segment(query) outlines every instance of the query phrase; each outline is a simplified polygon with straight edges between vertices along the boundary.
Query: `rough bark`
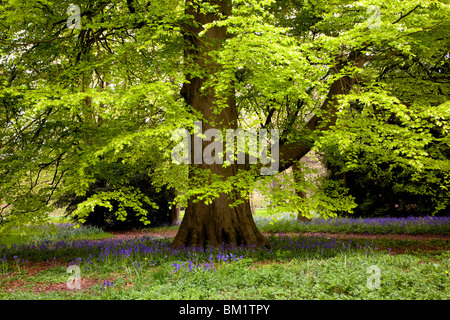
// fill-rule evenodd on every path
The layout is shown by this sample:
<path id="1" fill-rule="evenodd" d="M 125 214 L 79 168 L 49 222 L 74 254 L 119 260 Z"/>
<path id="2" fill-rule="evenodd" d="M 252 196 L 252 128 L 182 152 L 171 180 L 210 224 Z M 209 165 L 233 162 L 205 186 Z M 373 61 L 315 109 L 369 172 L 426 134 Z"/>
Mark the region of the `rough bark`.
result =
<path id="1" fill-rule="evenodd" d="M 216 246 L 222 244 L 226 244 L 235 246 L 242 245 L 267 245 L 267 241 L 258 230 L 253 219 L 250 206 L 248 201 L 244 202 L 243 204 L 233 208 L 229 206 L 230 202 L 228 195 L 222 194 L 218 199 L 214 200 L 212 204 L 207 205 L 202 202 L 193 203 L 193 200 L 189 201 L 184 217 L 179 230 L 172 244 L 175 247 L 189 246 L 197 247 Z"/>
<path id="2" fill-rule="evenodd" d="M 251 210 L 253 215 L 257 214 L 256 213 L 255 203 L 254 199 L 254 195 L 252 194 L 251 193 L 250 198 Z"/>

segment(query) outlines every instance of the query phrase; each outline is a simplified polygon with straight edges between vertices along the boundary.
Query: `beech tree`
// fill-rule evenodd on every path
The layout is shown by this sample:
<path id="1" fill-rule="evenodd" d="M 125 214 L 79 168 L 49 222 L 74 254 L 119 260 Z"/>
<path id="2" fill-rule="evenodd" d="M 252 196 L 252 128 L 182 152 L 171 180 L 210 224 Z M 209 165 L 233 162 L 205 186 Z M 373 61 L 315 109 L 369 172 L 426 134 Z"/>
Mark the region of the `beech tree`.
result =
<path id="1" fill-rule="evenodd" d="M 65 192 L 85 195 L 96 172 L 105 164 L 120 162 L 131 168 L 153 168 L 148 177 L 156 187 L 166 185 L 177 189 L 177 203 L 188 205 L 173 246 L 203 246 L 210 244 L 266 244 L 266 240 L 257 229 L 252 216 L 248 196 L 254 188 L 264 189 L 268 182 L 280 181 L 269 195 L 281 210 L 299 211 L 308 218 L 314 210 L 325 216 L 334 216 L 338 210 L 351 212 L 355 204 L 339 183 L 309 199 L 296 196 L 293 191 L 312 187 L 303 179 L 291 179 L 282 173 L 312 150 L 318 153 L 337 152 L 345 158 L 344 170 L 352 170 L 388 159 L 386 171 L 396 166 L 407 168 L 413 179 L 424 182 L 432 179 L 441 192 L 435 194 L 433 212 L 447 209 L 449 178 L 448 155 L 431 146 L 448 145 L 447 124 L 448 119 L 449 7 L 444 1 L 290 1 L 286 0 L 160 1 L 80 1 L 76 3 L 42 0 L 34 2 L 1 1 L 0 11 L 1 77 L 1 156 L 0 197 L 4 202 L 2 219 L 10 224 L 36 220 L 50 210 L 52 198 Z M 224 133 L 228 129 L 276 129 L 279 133 L 278 174 L 261 175 L 262 163 L 237 162 L 176 164 L 170 155 L 177 142 L 171 140 L 173 132 L 180 128 L 190 129 L 192 146 L 199 133 L 194 131 L 194 121 L 202 121 L 202 134 L 213 127 Z M 110 206 L 111 199 L 139 211 L 143 202 L 151 202 L 138 189 L 129 188 L 127 180 L 132 173 L 116 174 L 118 189 L 93 195 L 73 212 L 80 217 L 86 216 L 97 206 Z M 210 151 L 210 140 L 203 136 L 201 153 Z M 127 210 L 118 210 L 117 216 L 125 215 Z M 247 147 L 247 160 L 253 155 Z"/>

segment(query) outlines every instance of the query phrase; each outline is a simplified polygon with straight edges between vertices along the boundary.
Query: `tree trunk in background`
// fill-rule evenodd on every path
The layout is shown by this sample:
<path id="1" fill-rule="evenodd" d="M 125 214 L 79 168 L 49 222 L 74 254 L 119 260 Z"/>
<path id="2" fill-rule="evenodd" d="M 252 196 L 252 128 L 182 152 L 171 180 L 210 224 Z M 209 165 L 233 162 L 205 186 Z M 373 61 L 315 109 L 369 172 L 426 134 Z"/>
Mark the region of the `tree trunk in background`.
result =
<path id="1" fill-rule="evenodd" d="M 255 215 L 256 212 L 254 200 L 254 195 L 252 194 L 251 193 L 250 198 L 251 210 L 253 215 Z"/>
<path id="2" fill-rule="evenodd" d="M 294 181 L 297 183 L 301 180 L 305 179 L 303 172 L 300 165 L 299 166 L 298 161 L 295 161 L 292 166 L 292 168 L 294 176 Z M 297 214 L 297 221 L 308 221 L 311 220 L 302 215 L 300 211 Z M 306 193 L 302 190 L 296 189 L 295 192 L 298 196 L 302 198 L 307 198 Z"/>
<path id="3" fill-rule="evenodd" d="M 347 173 L 345 172 L 343 172 L 343 180 L 344 188 L 347 189 Z M 348 211 L 345 212 L 345 217 L 348 218 Z M 346 197 L 348 196 L 347 191 L 344 196 Z"/>
<path id="4" fill-rule="evenodd" d="M 234 201 L 228 198 L 240 199 L 238 195 L 222 194 L 207 205 L 201 201 L 194 203 L 194 199 L 190 199 L 178 232 L 172 244 L 173 247 L 193 246 L 198 247 L 204 247 L 208 245 L 218 245 L 223 243 L 231 245 L 243 245 L 262 244 L 267 245 L 267 241 L 257 228 L 252 216 L 249 199 L 241 199 L 244 203 L 231 208 L 230 206 Z M 193 16 L 193 20 L 198 24 L 188 26 L 184 36 L 187 47 L 185 55 L 188 64 L 190 60 L 195 66 L 199 66 L 209 74 L 215 74 L 222 66 L 213 63 L 207 54 L 213 50 L 218 50 L 228 35 L 225 27 L 212 27 L 201 38 L 199 34 L 203 25 L 220 19 L 214 14 L 200 14 L 195 7 L 189 5 L 191 1 L 188 0 L 186 13 Z M 202 133 L 210 128 L 223 129 L 237 129 L 238 116 L 234 97 L 230 96 L 227 101 L 227 107 L 222 109 L 218 114 L 214 114 L 214 105 L 217 100 L 215 93 L 211 90 L 201 93 L 201 89 L 206 79 L 196 76 L 192 76 L 187 72 L 186 77 L 188 82 L 184 84 L 181 93 L 185 99 L 187 104 L 191 106 L 203 116 Z M 220 175 L 224 179 L 236 175 L 238 168 L 236 163 L 225 168 L 220 164 L 206 164 L 202 160 L 202 164 L 194 164 L 190 165 L 206 170 L 210 170 L 212 174 Z M 219 12 L 228 17 L 231 13 L 231 0 L 215 2 L 220 6 Z M 190 179 L 195 174 L 192 169 L 190 173 Z M 211 142 L 203 142 L 203 148 Z M 206 186 L 211 182 L 205 181 Z"/>
<path id="5" fill-rule="evenodd" d="M 180 205 L 176 204 L 171 206 L 171 225 L 177 225 L 179 223 L 180 215 Z"/>

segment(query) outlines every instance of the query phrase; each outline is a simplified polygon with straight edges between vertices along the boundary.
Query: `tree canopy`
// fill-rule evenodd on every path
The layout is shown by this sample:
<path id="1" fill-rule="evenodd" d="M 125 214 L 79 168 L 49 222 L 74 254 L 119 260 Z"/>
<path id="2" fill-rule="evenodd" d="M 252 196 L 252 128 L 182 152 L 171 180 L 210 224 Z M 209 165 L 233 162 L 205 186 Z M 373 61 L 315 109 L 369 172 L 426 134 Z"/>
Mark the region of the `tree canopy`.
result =
<path id="1" fill-rule="evenodd" d="M 200 1 L 160 0 L 37 1 L 8 0 L 0 2 L 0 173 L 1 224 L 10 225 L 39 221 L 52 207 L 53 200 L 69 192 L 83 197 L 99 176 L 108 176 L 113 187 L 91 196 L 73 212 L 80 217 L 87 216 L 97 206 L 111 207 L 112 200 L 119 203 L 118 217 L 126 216 L 126 208 L 133 208 L 145 218 L 144 204 L 151 204 L 151 200 L 130 182 L 136 172 L 147 171 L 153 186 L 176 188 L 179 202 L 188 206 L 177 244 L 203 245 L 207 242 L 263 243 L 253 223 L 248 203 L 249 192 L 258 188 L 264 191 L 268 182 L 279 181 L 281 187 L 267 193 L 281 210 L 299 211 L 307 217 L 315 210 L 326 216 L 334 216 L 338 212 L 352 212 L 356 205 L 342 181 L 336 180 L 309 199 L 300 198 L 291 191 L 312 188 L 308 181 L 286 177 L 283 172 L 312 150 L 333 162 L 340 172 L 366 172 L 370 181 L 382 181 L 394 189 L 429 197 L 430 214 L 448 210 L 450 175 L 448 125 L 449 115 L 450 6 L 447 1 L 245 0 Z M 172 163 L 171 152 L 176 142 L 171 139 L 175 129 L 186 128 L 193 132 L 193 121 L 202 121 L 205 129 L 277 129 L 279 133 L 279 174 L 260 175 L 261 164 L 188 165 Z"/>

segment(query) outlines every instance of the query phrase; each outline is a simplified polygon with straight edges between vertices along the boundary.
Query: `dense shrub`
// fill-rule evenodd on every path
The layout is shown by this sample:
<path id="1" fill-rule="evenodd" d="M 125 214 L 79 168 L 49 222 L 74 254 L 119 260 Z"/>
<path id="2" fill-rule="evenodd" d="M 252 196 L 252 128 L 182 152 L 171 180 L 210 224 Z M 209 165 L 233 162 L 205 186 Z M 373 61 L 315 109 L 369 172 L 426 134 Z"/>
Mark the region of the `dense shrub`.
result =
<path id="1" fill-rule="evenodd" d="M 444 189 L 440 187 L 440 180 L 430 178 L 429 181 L 416 181 L 413 177 L 413 172 L 407 168 L 382 161 L 380 158 L 377 163 L 370 165 L 366 163 L 358 166 L 357 170 L 349 170 L 345 169 L 345 157 L 334 152 L 325 158 L 324 164 L 328 171 L 328 175 L 325 179 L 341 183 L 347 190 L 347 195 L 353 197 L 357 207 L 353 210 L 352 217 L 394 217 L 427 216 L 431 214 L 438 216 L 447 216 L 450 212 L 448 205 L 435 212 L 437 205 L 437 201 L 441 201 L 446 198 Z M 341 212 L 339 216 L 346 216 L 346 212 Z M 367 156 L 361 155 L 361 159 Z"/>
<path id="2" fill-rule="evenodd" d="M 171 223 L 171 214 L 170 203 L 174 198 L 174 190 L 163 187 L 158 191 L 152 184 L 148 175 L 144 173 L 138 173 L 129 179 L 129 186 L 138 189 L 153 202 L 159 207 L 157 209 L 146 203 L 142 203 L 142 207 L 147 213 L 147 219 L 151 222 L 151 226 L 159 226 Z M 118 219 L 115 213 L 118 207 L 118 201 L 114 200 L 109 200 L 114 209 L 101 206 L 96 206 L 93 211 L 84 220 L 83 225 L 93 226 L 107 230 L 118 230 L 137 229 L 145 226 L 144 222 L 140 221 L 141 216 L 134 210 L 130 208 L 126 208 L 127 214 L 125 220 Z M 57 205 L 61 207 L 65 207 L 66 214 L 71 215 L 76 209 L 78 204 L 82 203 L 97 192 L 113 191 L 115 186 L 106 179 L 99 179 L 94 183 L 90 184 L 89 189 L 85 196 L 77 196 L 74 194 L 67 194 L 58 200 Z M 75 221 L 81 220 L 74 216 Z"/>

